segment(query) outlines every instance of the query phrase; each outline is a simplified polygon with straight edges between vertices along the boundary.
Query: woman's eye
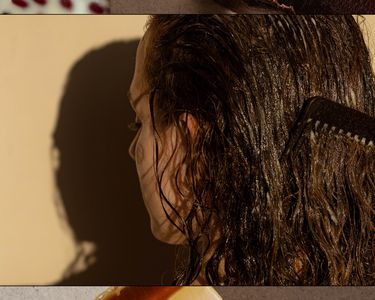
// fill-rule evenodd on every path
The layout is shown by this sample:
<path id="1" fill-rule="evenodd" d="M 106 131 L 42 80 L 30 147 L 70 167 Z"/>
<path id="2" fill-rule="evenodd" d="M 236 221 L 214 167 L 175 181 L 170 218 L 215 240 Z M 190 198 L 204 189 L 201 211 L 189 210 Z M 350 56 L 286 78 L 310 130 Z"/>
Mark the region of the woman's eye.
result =
<path id="1" fill-rule="evenodd" d="M 133 131 L 138 131 L 140 128 L 142 124 L 137 118 L 135 121 L 130 123 L 129 125 L 128 123 L 128 128 Z"/>

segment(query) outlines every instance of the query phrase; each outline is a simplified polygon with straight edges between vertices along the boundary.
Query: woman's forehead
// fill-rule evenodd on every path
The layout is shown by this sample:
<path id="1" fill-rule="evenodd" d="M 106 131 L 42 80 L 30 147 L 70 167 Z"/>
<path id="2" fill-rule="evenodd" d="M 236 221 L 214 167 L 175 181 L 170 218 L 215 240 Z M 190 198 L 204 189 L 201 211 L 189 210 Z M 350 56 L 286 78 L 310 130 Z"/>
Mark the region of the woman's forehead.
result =
<path id="1" fill-rule="evenodd" d="M 147 48 L 149 47 L 149 45 L 151 34 L 151 30 L 149 27 L 145 32 L 139 43 L 138 48 L 138 50 L 140 50 L 145 53 Z"/>
<path id="2" fill-rule="evenodd" d="M 130 90 L 134 98 L 135 97 L 136 97 L 145 90 L 146 90 L 147 86 L 144 74 L 145 72 L 145 68 L 146 50 L 148 45 L 149 35 L 147 30 L 143 37 L 140 41 L 137 50 L 136 57 L 135 70 L 133 80 L 131 84 Z"/>

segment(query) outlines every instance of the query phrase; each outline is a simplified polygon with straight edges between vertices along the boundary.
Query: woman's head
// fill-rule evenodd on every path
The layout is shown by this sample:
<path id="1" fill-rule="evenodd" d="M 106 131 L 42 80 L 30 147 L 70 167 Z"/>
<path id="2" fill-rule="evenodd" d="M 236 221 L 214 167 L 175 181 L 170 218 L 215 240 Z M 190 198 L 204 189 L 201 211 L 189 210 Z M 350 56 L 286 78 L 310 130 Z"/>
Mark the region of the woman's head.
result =
<path id="1" fill-rule="evenodd" d="M 133 98 L 143 94 L 144 121 L 130 152 L 139 152 L 136 159 L 143 195 L 153 223 L 153 232 L 158 238 L 167 242 L 187 244 L 189 249 L 187 263 L 178 276 L 178 283 L 191 283 L 199 274 L 204 260 L 206 278 L 210 283 L 243 284 L 358 284 L 372 282 L 372 224 L 374 193 L 374 151 L 342 137 L 333 137 L 327 133 L 316 135 L 307 134 L 296 159 L 282 162 L 280 158 L 288 138 L 288 134 L 304 101 L 313 96 L 326 97 L 374 116 L 375 112 L 373 77 L 368 53 L 359 28 L 352 17 L 336 16 L 222 16 L 152 16 L 137 55 L 137 70 L 132 86 Z"/>
<path id="2" fill-rule="evenodd" d="M 168 171 L 164 178 L 168 178 L 158 185 L 156 174 L 156 161 L 164 166 L 172 155 L 173 150 L 179 148 L 178 141 L 174 128 L 163 128 L 158 137 L 163 139 L 163 143 L 157 142 L 155 139 L 156 128 L 150 108 L 149 100 L 151 91 L 145 75 L 145 70 L 146 50 L 150 42 L 149 33 L 146 33 L 139 45 L 137 50 L 135 71 L 128 95 L 131 104 L 136 114 L 136 120 L 134 124 L 137 133 L 129 149 L 129 153 L 136 163 L 143 198 L 150 217 L 152 231 L 155 237 L 167 243 L 178 244 L 183 242 L 184 237 L 180 232 L 172 220 L 168 220 L 168 216 L 178 207 L 178 200 L 175 196 L 169 179 L 172 175 L 172 171 Z M 160 201 L 161 194 L 173 203 L 173 206 Z M 173 160 L 167 163 L 172 165 L 179 155 L 174 155 Z M 158 154 L 155 157 L 156 146 Z M 164 159 L 159 161 L 159 157 Z M 182 212 L 182 207 L 178 209 Z"/>

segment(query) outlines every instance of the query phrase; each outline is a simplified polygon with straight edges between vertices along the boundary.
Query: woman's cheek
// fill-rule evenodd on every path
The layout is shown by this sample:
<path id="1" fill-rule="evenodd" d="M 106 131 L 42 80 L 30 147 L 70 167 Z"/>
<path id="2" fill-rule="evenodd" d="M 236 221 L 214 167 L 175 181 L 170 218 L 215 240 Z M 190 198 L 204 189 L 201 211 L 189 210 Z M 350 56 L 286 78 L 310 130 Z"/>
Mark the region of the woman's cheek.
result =
<path id="1" fill-rule="evenodd" d="M 150 130 L 146 126 L 142 126 L 139 130 L 140 130 L 135 149 L 135 158 L 137 165 L 140 169 L 142 176 L 154 169 L 153 167 L 155 163 L 154 160 L 154 144 L 153 135 Z"/>
<path id="2" fill-rule="evenodd" d="M 141 144 L 138 142 L 136 146 L 135 151 L 136 160 L 137 164 L 143 163 L 142 162 L 144 159 L 144 150 Z"/>
<path id="3" fill-rule="evenodd" d="M 139 129 L 138 136 L 135 147 L 135 158 L 137 165 L 142 164 L 142 163 L 144 159 L 144 148 L 143 144 L 144 136 L 143 138 L 144 132 L 143 134 L 143 129 L 142 127 Z"/>

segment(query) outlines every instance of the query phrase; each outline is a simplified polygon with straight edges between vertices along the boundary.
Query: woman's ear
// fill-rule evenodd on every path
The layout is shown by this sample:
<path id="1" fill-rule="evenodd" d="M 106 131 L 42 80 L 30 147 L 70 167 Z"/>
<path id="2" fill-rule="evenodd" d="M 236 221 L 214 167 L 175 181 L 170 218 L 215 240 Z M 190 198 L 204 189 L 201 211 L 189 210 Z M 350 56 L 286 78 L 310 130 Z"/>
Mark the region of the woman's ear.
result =
<path id="1" fill-rule="evenodd" d="M 179 120 L 180 124 L 184 126 L 188 131 L 191 137 L 194 139 L 196 135 L 198 126 L 198 123 L 195 117 L 189 113 L 185 112 L 186 113 L 182 113 L 179 117 Z"/>

